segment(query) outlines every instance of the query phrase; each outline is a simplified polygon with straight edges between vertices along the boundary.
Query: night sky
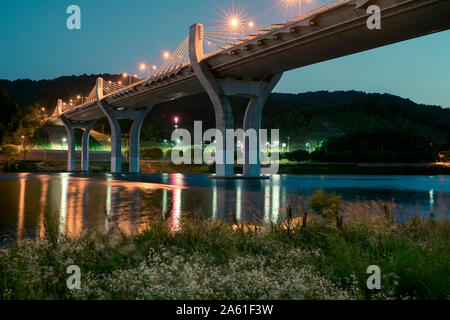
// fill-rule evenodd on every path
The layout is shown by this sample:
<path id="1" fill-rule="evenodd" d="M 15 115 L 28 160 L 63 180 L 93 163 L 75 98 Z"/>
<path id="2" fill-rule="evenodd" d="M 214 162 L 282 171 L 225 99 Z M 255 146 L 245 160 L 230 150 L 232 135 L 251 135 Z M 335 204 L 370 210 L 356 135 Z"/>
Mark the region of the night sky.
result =
<path id="1" fill-rule="evenodd" d="M 63 75 L 109 73 L 139 73 L 138 63 L 158 64 L 163 51 L 174 49 L 187 35 L 189 26 L 196 22 L 212 25 L 222 24 L 226 12 L 239 11 L 258 24 L 275 23 L 297 16 L 297 9 L 280 4 L 281 0 L 243 0 L 239 1 L 225 0 L 130 0 L 126 1 L 112 0 L 0 0 L 0 78 L 13 80 L 21 78 L 29 78 L 34 80 L 55 78 Z M 286 73 L 274 91 L 294 93 L 323 90 L 360 90 L 368 92 L 390 93 L 411 99 L 416 102 L 450 107 L 450 30 L 429 36 L 314 65 Z M 82 29 L 70 31 L 66 27 L 66 8 L 73 4 L 81 6 Z M 304 10 L 313 9 L 331 1 L 312 0 L 304 5 Z"/>

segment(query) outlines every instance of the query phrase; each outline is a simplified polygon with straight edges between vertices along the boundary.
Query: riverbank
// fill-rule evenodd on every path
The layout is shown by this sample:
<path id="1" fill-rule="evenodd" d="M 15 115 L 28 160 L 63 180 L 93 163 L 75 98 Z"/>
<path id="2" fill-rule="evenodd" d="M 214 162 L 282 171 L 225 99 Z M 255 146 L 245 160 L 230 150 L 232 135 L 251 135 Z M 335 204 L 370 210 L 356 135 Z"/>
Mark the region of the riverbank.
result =
<path id="1" fill-rule="evenodd" d="M 152 221 L 146 230 L 137 234 L 126 234 L 114 229 L 104 235 L 84 235 L 75 239 L 59 238 L 48 234 L 48 240 L 40 243 L 22 241 L 0 251 L 0 292 L 3 299 L 346 299 L 450 299 L 450 291 L 448 279 L 450 254 L 449 248 L 450 222 L 443 218 L 415 218 L 402 224 L 396 224 L 388 213 L 378 215 L 357 210 L 337 221 L 289 209 L 286 220 L 270 227 L 258 227 L 190 220 L 182 221 L 180 230 L 172 230 L 166 221 Z M 78 265 L 81 271 L 81 289 L 71 291 L 66 288 L 67 275 L 66 270 L 69 265 Z M 380 266 L 382 289 L 373 291 L 367 289 L 367 268 L 372 265 Z"/>
<path id="2" fill-rule="evenodd" d="M 450 166 L 446 166 L 433 164 L 375 164 L 331 163 L 303 163 L 281 162 L 279 169 L 279 174 L 297 174 L 301 175 L 310 174 L 331 175 L 329 174 L 381 175 L 450 175 Z M 143 160 L 141 163 L 141 172 L 148 174 L 174 173 L 191 174 L 214 174 L 214 166 L 202 165 L 176 165 L 168 161 L 149 161 Z M 12 162 L 0 161 L 0 172 L 64 172 L 67 166 L 66 161 L 47 161 L 43 162 L 23 161 L 18 160 Z M 110 172 L 110 163 L 106 161 L 102 162 L 90 162 L 90 171 L 95 173 Z M 235 174 L 242 174 L 242 166 L 235 166 Z M 128 169 L 128 163 L 124 162 L 122 168 L 125 173 Z M 81 170 L 80 164 L 77 162 L 77 170 Z"/>

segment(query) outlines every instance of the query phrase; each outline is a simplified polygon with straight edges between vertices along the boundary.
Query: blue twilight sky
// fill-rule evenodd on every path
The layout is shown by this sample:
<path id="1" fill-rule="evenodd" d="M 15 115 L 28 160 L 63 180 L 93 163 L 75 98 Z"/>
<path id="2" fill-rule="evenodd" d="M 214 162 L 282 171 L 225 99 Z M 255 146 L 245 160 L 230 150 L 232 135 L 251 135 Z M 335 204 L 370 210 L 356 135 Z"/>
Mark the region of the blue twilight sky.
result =
<path id="1" fill-rule="evenodd" d="M 138 66 L 139 62 L 157 63 L 160 59 L 162 51 L 173 49 L 187 36 L 189 26 L 197 21 L 211 26 L 222 24 L 225 12 L 242 10 L 247 18 L 254 20 L 256 24 L 276 23 L 297 15 L 298 9 L 279 5 L 283 0 L 81 0 L 0 0 L 0 79 L 52 79 L 63 75 L 101 73 L 139 73 Z M 274 91 L 294 93 L 322 90 L 360 90 L 368 92 L 390 93 L 411 99 L 416 102 L 450 107 L 450 30 L 429 36 L 314 65 L 286 73 Z M 82 29 L 71 31 L 66 28 L 66 8 L 73 3 L 81 7 Z M 304 10 L 315 8 L 331 1 L 312 0 L 304 4 Z"/>

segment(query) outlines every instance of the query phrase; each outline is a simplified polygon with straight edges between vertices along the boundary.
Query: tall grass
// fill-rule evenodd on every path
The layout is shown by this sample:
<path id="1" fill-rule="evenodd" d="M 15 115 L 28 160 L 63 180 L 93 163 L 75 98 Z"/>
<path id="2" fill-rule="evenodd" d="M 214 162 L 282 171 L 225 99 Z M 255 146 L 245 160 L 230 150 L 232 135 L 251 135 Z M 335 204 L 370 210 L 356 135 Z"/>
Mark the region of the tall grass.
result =
<path id="1" fill-rule="evenodd" d="M 47 241 L 40 242 L 22 241 L 0 251 L 0 298 L 7 299 L 449 299 L 449 246 L 450 224 L 446 218 L 415 218 L 401 224 L 395 223 L 386 206 L 375 213 L 368 212 L 365 206 L 348 209 L 339 224 L 328 216 L 312 215 L 299 209 L 289 208 L 286 221 L 266 227 L 184 220 L 180 232 L 173 233 L 164 221 L 153 221 L 145 231 L 129 236 L 115 229 L 104 235 L 85 235 L 75 239 L 49 237 Z M 82 289 L 70 291 L 66 287 L 66 267 L 78 264 L 82 273 Z M 382 289 L 377 291 L 368 290 L 366 269 L 371 265 L 379 265 L 382 273 Z"/>

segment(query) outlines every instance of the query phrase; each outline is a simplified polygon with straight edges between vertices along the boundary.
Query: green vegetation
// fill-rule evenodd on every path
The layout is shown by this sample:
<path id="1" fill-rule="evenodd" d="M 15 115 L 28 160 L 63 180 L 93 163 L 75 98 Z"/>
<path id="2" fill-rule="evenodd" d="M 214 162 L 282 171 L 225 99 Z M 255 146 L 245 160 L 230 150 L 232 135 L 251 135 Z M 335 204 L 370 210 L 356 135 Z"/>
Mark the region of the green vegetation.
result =
<path id="1" fill-rule="evenodd" d="M 263 128 L 280 128 L 280 144 L 284 144 L 283 151 L 294 151 L 282 157 L 291 161 L 337 162 L 404 163 L 433 162 L 439 159 L 442 152 L 450 152 L 450 109 L 433 106 L 417 104 L 410 100 L 387 94 L 369 94 L 353 91 L 341 91 L 333 92 L 322 91 L 297 94 L 272 94 L 265 105 L 262 122 Z M 105 74 L 74 76 L 40 81 L 22 80 L 12 81 L 0 80 L 0 84 L 7 90 L 0 89 L 0 103 L 4 116 L 0 121 L 0 137 L 4 144 L 11 144 L 41 147 L 48 145 L 48 135 L 39 120 L 40 107 L 45 106 L 48 114 L 52 111 L 58 98 L 65 100 L 76 99 L 74 92 L 82 96 L 88 94 L 94 85 L 96 77 L 101 76 L 106 80 L 118 81 L 122 76 Z M 178 115 L 181 127 L 192 132 L 194 121 L 202 121 L 203 130 L 215 127 L 215 118 L 210 100 L 206 94 L 200 94 L 156 105 L 142 127 L 141 140 L 143 148 L 151 147 L 170 137 L 173 130 L 173 116 Z M 109 133 L 109 126 L 106 119 L 101 119 L 96 126 L 103 135 L 90 141 L 93 150 L 101 150 L 109 144 L 105 138 Z M 231 100 L 237 128 L 241 125 L 248 99 L 233 96 Z M 125 137 L 132 122 L 124 120 L 120 123 Z"/>
<path id="2" fill-rule="evenodd" d="M 271 226 L 235 225 L 196 220 L 183 220 L 180 229 L 173 230 L 174 225 L 156 218 L 139 234 L 125 234 L 115 229 L 104 235 L 84 235 L 74 239 L 56 237 L 58 226 L 46 226 L 48 240 L 39 242 L 22 241 L 0 250 L 0 291 L 3 299 L 449 299 L 450 221 L 444 218 L 427 218 L 417 217 L 401 224 L 394 222 L 388 205 L 369 212 L 367 206 L 356 206 L 342 218 L 338 227 L 327 213 L 324 217 L 287 207 L 285 220 Z M 319 191 L 311 210 L 321 212 L 338 212 L 339 198 Z M 367 268 L 371 265 L 379 265 L 382 273 L 382 290 L 371 291 L 366 288 Z M 66 268 L 75 264 L 81 268 L 81 290 L 69 291 L 66 287 Z"/>
<path id="3" fill-rule="evenodd" d="M 8 158 L 10 162 L 11 161 L 14 160 L 19 154 L 19 148 L 15 145 L 2 145 L 0 148 L 0 154 Z"/>
<path id="4" fill-rule="evenodd" d="M 163 158 L 164 156 L 163 150 L 161 148 L 157 147 L 152 147 L 148 148 L 145 148 L 141 149 L 141 157 L 142 159 L 155 160 L 159 160 Z"/>

